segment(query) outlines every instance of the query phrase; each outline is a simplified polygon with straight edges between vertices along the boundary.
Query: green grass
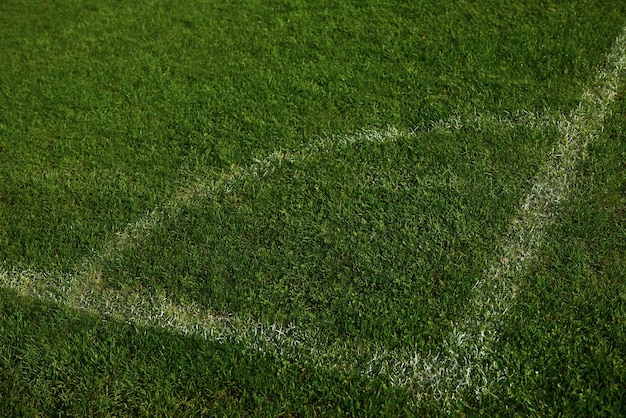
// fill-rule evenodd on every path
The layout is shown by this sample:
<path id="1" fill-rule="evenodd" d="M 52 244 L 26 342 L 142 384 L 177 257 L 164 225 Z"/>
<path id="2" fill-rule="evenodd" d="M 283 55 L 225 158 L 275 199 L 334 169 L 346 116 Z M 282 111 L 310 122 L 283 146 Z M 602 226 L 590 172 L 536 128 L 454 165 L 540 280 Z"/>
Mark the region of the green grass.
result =
<path id="1" fill-rule="evenodd" d="M 2 258 L 13 265 L 62 270 L 95 247 L 101 239 L 152 207 L 199 167 L 221 168 L 243 163 L 277 149 L 286 149 L 324 134 L 346 133 L 386 125 L 409 128 L 459 112 L 537 110 L 547 107 L 568 111 L 578 100 L 580 92 L 611 43 L 619 17 L 617 6 L 588 6 L 584 18 L 577 18 L 579 5 L 546 6 L 541 3 L 502 7 L 498 1 L 478 7 L 470 3 L 391 6 L 382 2 L 325 4 L 246 2 L 225 6 L 205 1 L 192 8 L 171 1 L 125 7 L 109 2 L 60 4 L 8 2 L 3 7 L 2 66 L 1 70 L 3 159 L 12 163 L 3 167 Z M 47 222 L 37 221 L 44 212 Z"/>
<path id="2" fill-rule="evenodd" d="M 417 384 L 395 385 L 394 372 L 364 373 L 376 355 L 397 360 L 408 351 L 426 359 L 437 355 L 457 328 L 483 311 L 473 306 L 474 286 L 498 259 L 498 250 L 560 135 L 558 122 L 580 103 L 626 22 L 626 6 L 610 1 L 441 2 L 337 1 L 140 2 L 66 1 L 57 2 L 7 1 L 0 4 L 0 240 L 0 277 L 30 272 L 36 292 L 23 283 L 0 289 L 0 411 L 18 415 L 412 415 L 464 414 L 513 415 L 623 415 L 626 384 L 625 190 L 624 85 L 598 138 L 592 142 L 538 254 L 515 279 L 519 293 L 496 324 L 497 338 L 487 350 L 507 380 L 490 382 L 489 392 L 461 391 L 461 397 L 444 400 Z M 218 339 L 178 333 L 156 320 L 125 322 L 122 311 L 103 311 L 107 301 L 77 309 L 69 275 L 98 295 L 165 295 L 179 307 L 192 306 L 232 322 L 232 333 Z M 295 349 L 274 344 L 281 334 L 252 334 L 278 326 L 297 330 L 288 342 L 310 334 Z M 397 132 L 382 140 L 371 140 L 382 132 Z"/>
<path id="3" fill-rule="evenodd" d="M 566 415 L 588 415 L 619 416 L 625 413 L 626 360 L 626 247 L 624 238 L 626 231 L 626 179 L 624 161 L 626 147 L 625 118 L 626 103 L 622 95 L 601 139 L 592 145 L 587 160 L 582 164 L 573 199 L 562 209 L 562 218 L 549 234 L 550 238 L 542 256 L 524 278 L 524 286 L 518 301 L 511 309 L 499 349 L 503 360 L 514 367 L 516 377 L 507 391 L 514 411 L 524 414 L 528 411 L 562 411 Z"/>
<path id="4" fill-rule="evenodd" d="M 448 334 L 451 322 L 462 315 L 472 288 L 493 248 L 486 244 L 497 240 L 507 215 L 513 211 L 525 186 L 516 176 L 531 177 L 536 162 L 535 147 L 544 147 L 554 129 L 538 133 L 522 127 L 507 129 L 498 124 L 487 129 L 467 129 L 461 142 L 457 133 L 428 133 L 385 143 L 353 146 L 292 160 L 262 178 L 246 177 L 231 190 L 214 193 L 186 204 L 177 216 L 164 219 L 153 232 L 117 254 L 114 260 L 106 260 L 101 271 L 105 283 L 122 288 L 143 287 L 164 291 L 179 301 L 196 301 L 221 316 L 235 312 L 267 323 L 294 323 L 302 328 L 312 324 L 324 334 L 383 343 L 388 349 L 417 345 L 426 351 L 437 350 L 438 336 Z M 519 146 L 522 138 L 529 145 Z"/>

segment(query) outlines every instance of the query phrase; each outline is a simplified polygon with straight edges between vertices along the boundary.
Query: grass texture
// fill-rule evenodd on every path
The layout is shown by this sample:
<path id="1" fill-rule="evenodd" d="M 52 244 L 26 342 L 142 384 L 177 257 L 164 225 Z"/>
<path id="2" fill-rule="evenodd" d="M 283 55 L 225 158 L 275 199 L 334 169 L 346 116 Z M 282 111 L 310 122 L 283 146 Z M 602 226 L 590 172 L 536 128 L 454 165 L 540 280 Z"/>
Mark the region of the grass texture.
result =
<path id="1" fill-rule="evenodd" d="M 0 125 L 0 411 L 18 415 L 342 416 L 349 415 L 619 415 L 625 413 L 626 353 L 625 119 L 623 34 L 626 6 L 610 1 L 497 2 L 295 1 L 178 2 L 159 0 L 133 3 L 77 1 L 41 2 L 9 0 L 0 5 Z"/>

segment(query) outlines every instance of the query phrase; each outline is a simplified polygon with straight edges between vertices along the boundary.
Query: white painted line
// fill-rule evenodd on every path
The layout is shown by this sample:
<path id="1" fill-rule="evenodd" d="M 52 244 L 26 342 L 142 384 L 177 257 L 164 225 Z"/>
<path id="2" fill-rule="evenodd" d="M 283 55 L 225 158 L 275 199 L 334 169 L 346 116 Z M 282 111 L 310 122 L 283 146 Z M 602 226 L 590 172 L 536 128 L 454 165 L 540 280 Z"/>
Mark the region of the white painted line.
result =
<path id="1" fill-rule="evenodd" d="M 305 160 L 311 156 L 330 152 L 356 144 L 392 142 L 406 136 L 414 136 L 426 132 L 442 132 L 454 133 L 465 128 L 483 130 L 495 127 L 511 127 L 522 126 L 537 130 L 555 126 L 555 115 L 519 112 L 505 117 L 488 114 L 476 114 L 468 116 L 454 115 L 447 119 L 435 122 L 430 125 L 417 128 L 404 132 L 392 127 L 382 130 L 365 130 L 354 135 L 324 137 L 297 149 L 276 151 L 262 159 L 253 159 L 253 163 L 247 166 L 236 167 L 218 177 L 214 176 L 197 178 L 192 184 L 181 190 L 172 198 L 133 224 L 129 224 L 125 230 L 117 234 L 109 241 L 105 243 L 96 257 L 85 259 L 79 269 L 97 271 L 99 265 L 121 254 L 124 250 L 137 244 L 139 239 L 149 236 L 165 217 L 170 218 L 176 217 L 180 212 L 182 204 L 221 192 L 230 193 L 243 182 L 264 177 L 288 162 Z"/>
<path id="2" fill-rule="evenodd" d="M 332 347 L 325 343 L 319 334 L 313 330 L 299 330 L 291 326 L 282 327 L 274 325 L 268 327 L 248 319 L 235 316 L 222 317 L 213 315 L 199 306 L 192 304 L 174 304 L 165 294 L 156 294 L 149 290 L 126 289 L 116 290 L 105 287 L 101 282 L 99 268 L 105 262 L 119 256 L 122 251 L 137 245 L 157 227 L 163 219 L 177 216 L 183 204 L 204 196 L 233 191 L 243 182 L 264 177 L 288 161 L 304 160 L 312 156 L 357 144 L 392 142 L 406 136 L 413 136 L 428 132 L 457 133 L 460 129 L 499 130 L 504 126 L 510 128 L 521 126 L 542 129 L 553 126 L 553 118 L 524 112 L 505 118 L 487 114 L 475 114 L 468 117 L 455 116 L 409 132 L 401 132 L 392 128 L 381 131 L 364 131 L 355 135 L 323 138 L 297 150 L 276 152 L 246 167 L 236 168 L 218 178 L 201 178 L 169 200 L 104 244 L 99 254 L 80 263 L 75 274 L 58 275 L 31 271 L 8 271 L 0 269 L 0 286 L 13 289 L 21 294 L 44 299 L 78 309 L 105 316 L 109 316 L 141 325 L 162 327 L 186 334 L 196 334 L 212 340 L 233 339 L 245 341 L 264 351 L 284 351 L 286 347 L 294 347 L 322 358 L 340 360 L 353 363 L 355 359 L 346 357 L 361 357 L 363 363 L 369 360 L 366 353 L 350 352 L 343 342 L 331 343 Z"/>
<path id="3" fill-rule="evenodd" d="M 589 143 L 596 139 L 603 129 L 605 119 L 618 92 L 618 87 L 626 69 L 626 27 L 615 41 L 604 68 L 599 71 L 591 87 L 583 95 L 581 102 L 568 118 L 559 121 L 559 134 L 558 143 L 536 178 L 534 185 L 521 204 L 516 217 L 498 246 L 497 257 L 474 287 L 475 295 L 468 310 L 472 314 L 454 328 L 438 354 L 426 359 L 420 358 L 417 354 L 379 353 L 370 365 L 369 374 L 376 370 L 390 375 L 394 383 L 413 386 L 417 390 L 448 404 L 461 397 L 469 395 L 480 397 L 486 394 L 502 380 L 506 380 L 507 370 L 491 361 L 491 351 L 498 339 L 498 328 L 516 296 L 521 279 L 542 246 L 547 229 L 553 224 L 558 213 L 558 206 L 568 198 L 570 183 Z"/>
<path id="4" fill-rule="evenodd" d="M 128 227 L 110 241 L 103 244 L 102 249 L 95 257 L 82 260 L 77 269 L 78 273 L 61 275 L 30 271 L 7 271 L 0 266 L 0 287 L 12 289 L 22 295 L 40 298 L 73 308 L 145 326 L 158 326 L 186 334 L 195 334 L 211 340 L 230 340 L 243 341 L 261 350 L 282 352 L 284 347 L 313 346 L 322 339 L 311 330 L 302 331 L 291 326 L 264 325 L 249 319 L 235 316 L 216 316 L 195 304 L 176 305 L 164 294 L 156 294 L 148 289 L 125 289 L 117 290 L 105 287 L 101 281 L 100 267 L 102 263 L 120 256 L 121 252 L 137 244 L 140 239 L 149 236 L 163 219 L 177 216 L 183 204 L 205 196 L 221 193 L 231 193 L 242 182 L 264 177 L 288 161 L 302 160 L 310 156 L 357 144 L 392 142 L 411 134 L 390 128 L 380 131 L 363 131 L 354 135 L 323 138 L 297 150 L 276 152 L 248 166 L 236 168 L 218 178 L 200 179 L 146 216 Z"/>
<path id="5" fill-rule="evenodd" d="M 288 151 L 277 151 L 260 160 L 255 158 L 252 164 L 242 167 L 236 167 L 218 177 L 198 178 L 193 184 L 181 190 L 172 198 L 135 223 L 128 225 L 126 229 L 104 244 L 102 249 L 96 257 L 83 260 L 80 270 L 90 270 L 96 273 L 100 265 L 104 262 L 118 256 L 126 249 L 138 243 L 138 239 L 148 237 L 165 217 L 169 218 L 176 217 L 180 212 L 183 203 L 222 192 L 229 193 L 238 187 L 242 182 L 257 178 L 263 178 L 273 171 L 281 167 L 285 162 L 305 159 L 311 155 L 323 153 L 358 143 L 389 142 L 409 134 L 393 128 L 388 128 L 380 131 L 376 130 L 363 131 L 357 134 L 349 136 L 335 136 L 323 138 L 299 149 Z"/>
<path id="6" fill-rule="evenodd" d="M 80 274 L 60 276 L 25 271 L 17 272 L 0 271 L 0 286 L 11 288 L 23 294 L 51 300 L 71 307 L 144 325 L 163 327 L 185 333 L 194 333 L 210 339 L 233 338 L 238 341 L 246 342 L 261 350 L 269 349 L 282 354 L 284 347 L 303 347 L 315 361 L 336 367 L 341 364 L 355 364 L 353 357 L 372 357 L 372 352 L 355 352 L 341 343 L 330 346 L 322 345 L 314 332 L 302 332 L 290 327 L 264 326 L 237 318 L 214 317 L 196 305 L 175 305 L 164 295 L 156 295 L 147 291 L 114 291 L 100 286 L 98 268 L 102 262 L 115 257 L 142 237 L 148 236 L 165 216 L 176 216 L 184 202 L 220 191 L 229 192 L 243 180 L 264 176 L 281 166 L 284 161 L 299 159 L 358 143 L 394 141 L 403 136 L 416 134 L 389 129 L 384 131 L 368 131 L 354 136 L 326 138 L 295 151 L 274 153 L 250 166 L 238 169 L 218 179 L 202 179 L 134 224 L 105 245 L 98 256 L 83 263 Z M 571 166 L 549 164 L 522 209 L 519 227 L 513 227 L 502 245 L 501 263 L 490 270 L 487 279 L 477 284 L 474 305 L 479 315 L 477 319 L 469 319 L 452 334 L 440 355 L 424 361 L 413 355 L 407 360 L 398 353 L 374 353 L 370 362 L 371 372 L 376 368 L 384 368 L 394 382 L 420 387 L 427 385 L 441 399 L 452 399 L 464 390 L 482 391 L 491 372 L 482 365 L 490 359 L 483 353 L 495 339 L 495 324 L 499 321 L 515 293 L 511 290 L 512 274 L 524 268 L 529 258 L 537 249 L 555 203 L 565 195 L 560 182 L 561 174 L 570 174 Z M 571 119 L 572 133 L 563 135 L 565 145 L 554 154 L 568 155 L 567 160 L 576 163 L 580 151 L 589 139 L 579 142 L 579 137 L 590 138 L 584 131 L 592 127 L 588 121 L 603 118 L 616 90 L 607 84 L 616 83 L 624 64 L 623 34 L 618 40 L 609 60 L 609 67 L 616 69 L 599 73 L 597 84 L 603 92 L 601 96 L 591 93 Z M 451 120 L 434 124 L 430 129 L 455 132 L 465 125 L 463 121 Z M 510 119 L 496 117 L 493 122 L 477 114 L 474 122 L 506 124 Z M 528 236 L 533 244 L 513 245 Z M 438 393 L 454 388 L 452 395 Z M 550 122 L 537 119 L 539 125 Z"/>

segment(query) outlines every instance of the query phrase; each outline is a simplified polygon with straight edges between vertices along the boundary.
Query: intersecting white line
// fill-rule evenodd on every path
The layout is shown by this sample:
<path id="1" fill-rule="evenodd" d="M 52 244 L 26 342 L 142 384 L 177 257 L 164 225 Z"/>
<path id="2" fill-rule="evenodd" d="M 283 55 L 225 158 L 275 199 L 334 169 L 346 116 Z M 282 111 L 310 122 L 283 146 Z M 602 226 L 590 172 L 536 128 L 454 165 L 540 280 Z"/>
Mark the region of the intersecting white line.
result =
<path id="1" fill-rule="evenodd" d="M 319 342 L 324 341 L 315 329 L 301 330 L 291 326 L 263 325 L 246 318 L 215 316 L 198 305 L 172 303 L 164 293 L 156 293 L 146 290 L 123 292 L 108 289 L 99 283 L 99 266 L 153 231 L 166 216 L 176 216 L 184 203 L 219 191 L 229 192 L 245 180 L 261 177 L 278 168 L 286 161 L 304 159 L 311 155 L 328 152 L 357 143 L 388 142 L 419 134 L 420 130 L 404 132 L 391 128 L 381 131 L 365 131 L 352 136 L 324 138 L 298 150 L 273 153 L 249 166 L 237 169 L 220 178 L 201 179 L 105 244 L 97 257 L 85 260 L 76 274 L 52 274 L 30 271 L 8 271 L 0 268 L 0 286 L 13 289 L 22 294 L 41 298 L 97 314 L 111 316 L 140 325 L 157 326 L 214 340 L 230 340 L 242 342 L 258 349 L 286 355 L 308 353 L 313 361 L 333 367 L 358 363 L 350 357 L 369 358 L 365 374 L 385 374 L 396 384 L 409 385 L 447 403 L 467 393 L 479 394 L 489 389 L 494 383 L 506 377 L 506 371 L 491 363 L 490 351 L 498 337 L 497 328 L 516 295 L 517 282 L 542 245 L 546 230 L 554 221 L 558 204 L 567 197 L 570 179 L 587 146 L 600 132 L 626 64 L 626 27 L 614 43 L 606 64 L 569 118 L 544 118 L 528 112 L 515 119 L 476 114 L 473 118 L 453 118 L 433 124 L 427 130 L 456 132 L 465 126 L 523 124 L 540 129 L 558 124 L 560 141 L 536 179 L 531 192 L 526 196 L 512 225 L 501 241 L 496 259 L 481 280 L 475 285 L 470 316 L 456 326 L 436 355 L 423 359 L 410 350 L 354 352 L 344 341 L 327 346 Z"/>
<path id="2" fill-rule="evenodd" d="M 498 328 L 517 294 L 521 278 L 541 248 L 547 230 L 555 221 L 560 204 L 567 199 L 572 178 L 580 161 L 584 156 L 587 145 L 598 137 L 604 126 L 604 121 L 618 92 L 618 87 L 626 69 L 626 26 L 615 41 L 605 65 L 597 74 L 591 86 L 583 95 L 581 101 L 568 117 L 558 121 L 559 136 L 557 144 L 537 176 L 530 192 L 524 199 L 508 231 L 499 243 L 497 256 L 480 280 L 474 285 L 474 297 L 468 310 L 473 313 L 455 327 L 438 353 L 425 360 L 416 354 L 404 353 L 377 354 L 377 358 L 382 358 L 374 367 L 384 371 L 398 384 L 415 386 L 447 404 L 469 393 L 479 396 L 487 392 L 500 381 L 506 379 L 507 371 L 492 361 L 492 350 L 499 337 Z"/>
<path id="3" fill-rule="evenodd" d="M 277 169 L 287 161 L 304 160 L 312 156 L 330 152 L 356 144 L 392 142 L 429 132 L 448 133 L 454 134 L 465 128 L 499 130 L 503 128 L 528 127 L 539 130 L 554 128 L 554 118 L 549 115 L 520 112 L 505 118 L 488 114 L 476 114 L 466 117 L 456 115 L 410 131 L 401 131 L 391 128 L 379 131 L 363 131 L 355 135 L 327 137 L 315 141 L 296 150 L 276 152 L 248 166 L 235 168 L 221 176 L 200 178 L 143 218 L 132 224 L 104 244 L 98 254 L 82 261 L 74 273 L 60 274 L 31 271 L 7 271 L 0 268 L 0 286 L 14 289 L 25 295 L 42 298 L 74 308 L 103 315 L 116 317 L 136 324 L 163 327 L 187 334 L 195 334 L 214 340 L 231 339 L 246 341 L 258 348 L 270 344 L 264 350 L 282 352 L 287 348 L 297 347 L 328 359 L 345 359 L 350 363 L 354 363 L 347 354 L 345 343 L 339 343 L 332 347 L 322 344 L 323 337 L 312 327 L 306 330 L 275 324 L 267 326 L 249 319 L 232 316 L 216 316 L 194 303 L 174 304 L 166 294 L 147 289 L 113 289 L 102 284 L 100 271 L 103 264 L 136 245 L 153 232 L 163 219 L 177 216 L 184 204 L 206 196 L 233 191 L 243 182 L 256 180 Z"/>

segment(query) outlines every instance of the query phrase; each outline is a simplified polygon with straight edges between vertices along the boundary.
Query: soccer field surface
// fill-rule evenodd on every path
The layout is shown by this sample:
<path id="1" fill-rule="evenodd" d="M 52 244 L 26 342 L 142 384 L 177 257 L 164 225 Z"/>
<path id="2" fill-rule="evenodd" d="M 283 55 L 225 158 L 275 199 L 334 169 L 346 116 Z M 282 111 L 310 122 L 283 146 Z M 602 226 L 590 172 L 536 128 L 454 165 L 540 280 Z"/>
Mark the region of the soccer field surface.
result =
<path id="1" fill-rule="evenodd" d="M 626 413 L 626 146 L 625 138 L 626 6 L 611 2 L 399 2 L 198 2 L 193 5 L 164 1 L 138 3 L 7 1 L 0 10 L 0 162 L 0 409 L 12 414 L 97 415 L 529 415 L 618 415 Z"/>

